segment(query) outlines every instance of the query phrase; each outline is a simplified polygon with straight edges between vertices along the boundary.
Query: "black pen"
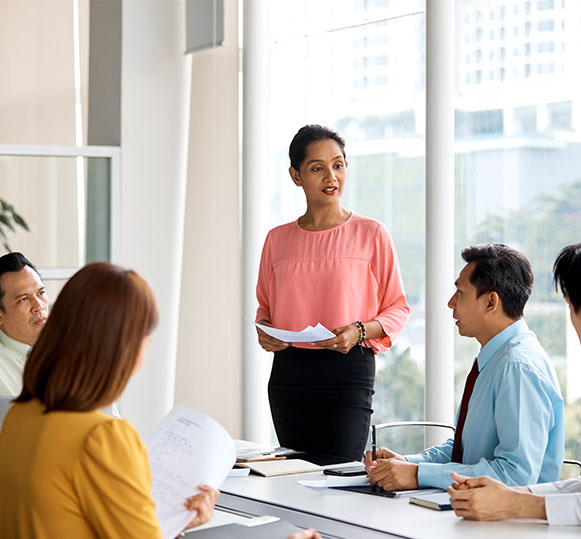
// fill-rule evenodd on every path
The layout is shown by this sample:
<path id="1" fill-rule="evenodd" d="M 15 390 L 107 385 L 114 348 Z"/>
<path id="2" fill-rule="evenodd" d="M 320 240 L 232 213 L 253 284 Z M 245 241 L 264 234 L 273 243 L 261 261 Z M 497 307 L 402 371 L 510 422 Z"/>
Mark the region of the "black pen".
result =
<path id="1" fill-rule="evenodd" d="M 375 425 L 372 425 L 371 428 L 372 446 L 371 444 L 372 456 L 373 463 L 376 459 L 376 429 Z M 371 489 L 374 493 L 376 490 L 376 486 L 377 485 L 373 484 Z"/>

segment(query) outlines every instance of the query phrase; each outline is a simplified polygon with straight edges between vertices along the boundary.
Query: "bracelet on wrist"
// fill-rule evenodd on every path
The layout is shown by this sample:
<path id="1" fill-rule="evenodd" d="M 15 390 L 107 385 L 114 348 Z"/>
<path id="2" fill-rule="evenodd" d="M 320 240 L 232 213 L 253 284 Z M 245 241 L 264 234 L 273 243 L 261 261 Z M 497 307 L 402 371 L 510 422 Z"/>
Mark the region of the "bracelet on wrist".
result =
<path id="1" fill-rule="evenodd" d="M 360 320 L 357 320 L 352 323 L 359 331 L 359 338 L 357 344 L 361 345 L 365 339 L 365 333 L 366 335 L 365 326 Z"/>

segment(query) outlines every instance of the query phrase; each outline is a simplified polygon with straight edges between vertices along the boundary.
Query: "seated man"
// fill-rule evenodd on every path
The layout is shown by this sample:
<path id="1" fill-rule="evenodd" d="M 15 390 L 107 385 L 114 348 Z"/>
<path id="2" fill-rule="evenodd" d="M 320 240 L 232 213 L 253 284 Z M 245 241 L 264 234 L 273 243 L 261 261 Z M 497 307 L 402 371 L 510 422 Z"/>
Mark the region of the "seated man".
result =
<path id="1" fill-rule="evenodd" d="M 449 490 L 452 505 L 458 516 L 480 520 L 498 520 L 506 518 L 523 518 L 546 519 L 549 524 L 562 525 L 581 525 L 581 478 L 577 478 L 545 484 L 532 485 L 528 487 L 508 487 L 488 477 L 471 478 L 453 474 L 455 482 Z M 581 342 L 581 243 L 563 248 L 554 265 L 555 284 L 560 287 L 568 305 L 572 323 Z"/>
<path id="2" fill-rule="evenodd" d="M 22 376 L 24 368 L 24 364 L 31 346 L 35 343 L 47 319 L 49 302 L 44 285 L 35 267 L 20 253 L 14 252 L 0 257 L 0 396 L 15 396 L 19 394 L 22 388 Z"/>
<path id="3" fill-rule="evenodd" d="M 448 303 L 461 336 L 475 337 L 482 346 L 467 380 L 458 416 L 454 439 L 425 450 L 422 454 L 404 457 L 384 448 L 378 449 L 375 463 L 367 451 L 366 464 L 371 482 L 387 490 L 413 489 L 427 487 L 447 488 L 452 482 L 450 472 L 457 472 L 468 476 L 489 475 L 509 485 L 522 485 L 558 479 L 564 450 L 564 424 L 563 403 L 556 375 L 547 355 L 522 317 L 524 307 L 532 291 L 533 276 L 529 261 L 520 253 L 503 244 L 489 244 L 466 248 L 461 254 L 466 263 L 456 281 L 456 291 Z"/>

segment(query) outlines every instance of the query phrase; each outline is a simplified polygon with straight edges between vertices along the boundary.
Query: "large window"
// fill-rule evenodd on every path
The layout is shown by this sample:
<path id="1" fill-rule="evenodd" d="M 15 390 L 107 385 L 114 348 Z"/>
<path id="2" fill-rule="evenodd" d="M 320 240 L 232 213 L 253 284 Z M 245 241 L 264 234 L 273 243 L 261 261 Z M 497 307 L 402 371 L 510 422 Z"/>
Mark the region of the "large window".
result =
<path id="1" fill-rule="evenodd" d="M 280 1 L 271 7 L 271 23 L 269 132 L 271 143 L 269 175 L 272 179 L 269 210 L 271 227 L 297 218 L 306 209 L 302 191 L 293 185 L 288 175 L 288 144 L 298 128 L 307 123 L 319 123 L 336 129 L 345 138 L 348 163 L 348 181 L 342 205 L 354 212 L 383 222 L 394 240 L 400 261 L 412 314 L 406 327 L 391 351 L 379 355 L 373 421 L 377 423 L 397 419 L 419 419 L 423 418 L 425 285 L 424 138 L 425 67 L 424 62 L 424 4 L 423 0 L 339 2 L 330 0 L 313 2 Z"/>
<path id="2" fill-rule="evenodd" d="M 457 270 L 463 265 L 459 253 L 464 245 L 492 241 L 503 242 L 522 250 L 531 261 L 535 275 L 534 291 L 525 311 L 525 317 L 530 328 L 535 331 L 557 370 L 567 407 L 567 456 L 580 458 L 579 438 L 581 385 L 578 375 L 581 364 L 581 354 L 568 320 L 566 305 L 555 292 L 551 272 L 554 259 L 564 245 L 581 241 L 581 98 L 578 89 L 581 82 L 581 66 L 574 56 L 579 47 L 581 27 L 580 6 L 578 2 L 537 2 L 537 10 L 542 10 L 543 20 L 535 24 L 539 14 L 532 10 L 525 13 L 501 8 L 517 2 L 491 2 L 487 9 L 497 16 L 493 19 L 479 17 L 484 3 L 466 0 L 456 3 L 457 21 L 469 21 L 467 25 L 457 24 L 456 103 L 455 244 Z M 490 62 L 465 63 L 461 60 L 480 47 L 493 51 L 503 46 L 507 52 L 503 58 L 494 60 L 494 67 L 506 69 L 506 78 L 465 84 L 466 74 L 475 69 L 484 69 Z M 478 349 L 475 342 L 456 336 L 456 398 L 460 399 L 466 374 Z M 532 25 L 531 33 L 526 38 L 519 33 L 502 36 L 496 35 L 484 43 L 476 45 L 468 37 L 477 29 L 485 31 L 498 25 L 518 27 Z M 527 51 L 527 63 L 537 68 L 522 71 L 522 45 Z M 552 24 L 563 19 L 568 25 Z M 560 67 L 554 70 L 546 68 L 548 64 Z"/>
<path id="3" fill-rule="evenodd" d="M 449 60 L 456 66 L 455 138 L 455 247 L 457 272 L 462 267 L 461 248 L 477 242 L 501 241 L 523 251 L 531 260 L 537 284 L 525 314 L 530 327 L 536 332 L 555 365 L 568 406 L 567 455 L 581 459 L 581 449 L 576 446 L 581 423 L 579 411 L 581 355 L 567 320 L 565 304 L 555 292 L 551 279 L 551 265 L 561 246 L 581 240 L 581 68 L 575 54 L 581 45 L 581 3 L 573 1 L 527 3 L 505 0 L 490 2 L 459 0 L 456 4 L 456 55 Z M 339 2 L 330 1 L 304 2 L 281 0 L 270 3 L 270 61 L 269 124 L 270 227 L 296 218 L 304 209 L 303 194 L 290 183 L 286 153 L 291 136 L 304 123 L 317 122 L 336 128 L 346 139 L 349 168 L 348 184 L 343 201 L 346 208 L 382 221 L 394 238 L 412 313 L 406 329 L 390 352 L 378 356 L 373 422 L 423 419 L 425 340 L 425 169 L 424 148 L 425 116 L 425 2 L 399 0 Z M 455 336 L 456 405 L 461 395 L 467 370 L 479 348 L 475 340 Z M 400 451 L 409 450 L 405 440 Z"/>

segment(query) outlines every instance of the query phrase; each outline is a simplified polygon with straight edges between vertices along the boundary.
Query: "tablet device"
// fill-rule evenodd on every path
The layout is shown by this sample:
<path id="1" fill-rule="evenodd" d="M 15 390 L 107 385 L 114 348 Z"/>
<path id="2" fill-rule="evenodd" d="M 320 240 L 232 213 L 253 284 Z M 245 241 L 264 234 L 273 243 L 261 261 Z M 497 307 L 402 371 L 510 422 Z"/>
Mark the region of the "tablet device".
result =
<path id="1" fill-rule="evenodd" d="M 359 465 L 355 465 L 353 466 L 327 468 L 322 472 L 326 475 L 341 476 L 347 477 L 354 476 L 366 475 L 366 469 Z"/>
<path id="2" fill-rule="evenodd" d="M 370 485 L 363 486 L 354 486 L 332 487 L 328 487 L 337 490 L 342 490 L 378 496 L 382 497 L 393 498 L 397 496 L 397 493 L 394 491 L 386 491 L 378 487 L 373 487 Z"/>

